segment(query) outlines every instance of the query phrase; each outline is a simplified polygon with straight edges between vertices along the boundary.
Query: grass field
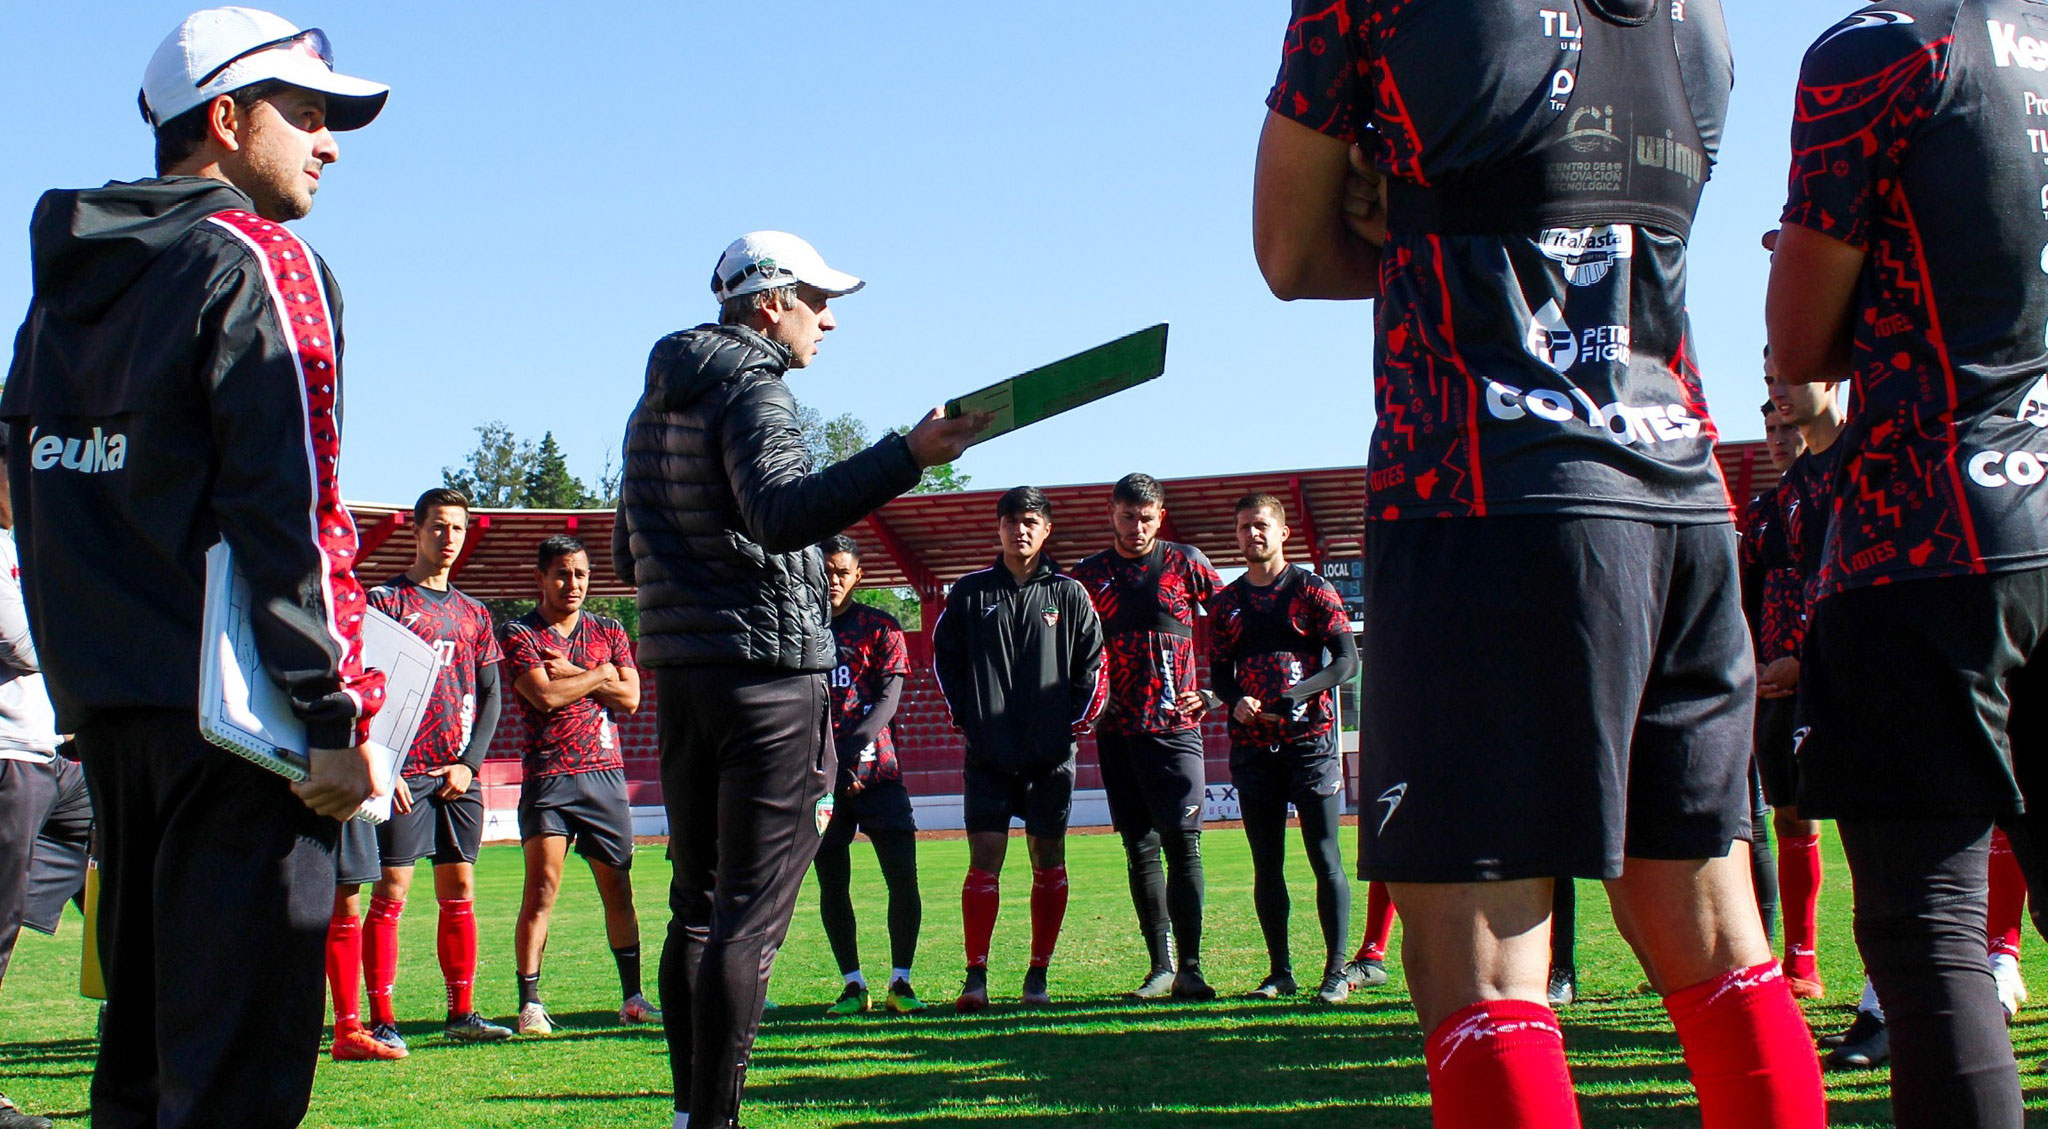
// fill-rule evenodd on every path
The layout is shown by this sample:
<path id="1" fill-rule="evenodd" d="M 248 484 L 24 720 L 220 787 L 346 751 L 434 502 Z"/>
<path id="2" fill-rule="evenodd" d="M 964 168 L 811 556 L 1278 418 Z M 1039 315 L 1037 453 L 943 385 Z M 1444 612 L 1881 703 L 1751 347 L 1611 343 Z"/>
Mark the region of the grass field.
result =
<path id="1" fill-rule="evenodd" d="M 991 970 L 996 1007 L 968 1019 L 951 1013 L 960 960 L 958 890 L 966 844 L 946 839 L 920 844 L 926 916 L 917 983 L 926 1000 L 946 1004 L 914 1017 L 823 1015 L 841 985 L 817 924 L 815 890 L 808 882 L 770 993 L 782 1006 L 762 1026 L 744 1112 L 750 1129 L 857 1126 L 966 1127 L 994 1121 L 1015 1129 L 1081 1125 L 1251 1129 L 1427 1125 L 1422 1049 L 1396 961 L 1392 983 L 1335 1008 L 1299 1002 L 1136 1005 L 1118 998 L 1142 968 L 1116 839 L 1083 834 L 1069 846 L 1072 902 L 1052 980 L 1057 1006 L 1027 1013 L 1013 1004 L 1025 957 L 1027 872 L 1017 843 Z M 448 1046 L 437 1037 L 442 994 L 434 953 L 432 900 L 421 898 L 405 919 L 399 1009 L 414 1054 L 399 1064 L 336 1064 L 323 1058 L 308 1126 L 425 1128 L 668 1125 L 668 1070 L 659 1029 L 618 1025 L 616 980 L 589 879 L 572 873 L 555 920 L 543 993 L 567 1032 L 490 1047 Z M 1580 883 L 1580 1002 L 1562 1016 L 1587 1126 L 1697 1126 L 1684 1068 L 1658 1000 L 1632 991 L 1642 977 L 1612 927 L 1598 883 Z M 80 922 L 73 914 L 55 939 L 25 934 L 0 999 L 0 1087 L 28 1108 L 83 1126 L 96 1006 L 75 994 Z M 1251 869 L 1241 833 L 1220 828 L 1208 834 L 1208 975 L 1227 996 L 1252 987 L 1265 968 L 1250 898 Z M 516 1000 L 509 952 L 520 877 L 517 849 L 494 845 L 479 862 L 483 965 L 478 999 L 486 1014 L 508 1017 Z M 1817 1028 L 1847 1023 L 1861 976 L 1850 942 L 1847 871 L 1830 835 L 1821 958 L 1832 999 L 1807 1008 Z M 1834 1125 L 1888 1125 L 1883 1071 L 1828 1076 Z M 876 983 L 886 976 L 880 878 L 865 842 L 854 845 L 864 954 Z M 2048 1009 L 2024 1011 L 2014 1030 L 2031 1112 L 2048 1111 Z M 639 877 L 650 994 L 665 913 L 661 848 L 641 847 Z M 1318 954 L 1307 868 L 1296 859 L 1294 940 L 1297 968 L 1313 968 Z M 2048 1001 L 2038 959 L 2029 982 L 2037 1001 Z M 193 1006 L 204 1006 L 204 986 L 193 985 Z"/>

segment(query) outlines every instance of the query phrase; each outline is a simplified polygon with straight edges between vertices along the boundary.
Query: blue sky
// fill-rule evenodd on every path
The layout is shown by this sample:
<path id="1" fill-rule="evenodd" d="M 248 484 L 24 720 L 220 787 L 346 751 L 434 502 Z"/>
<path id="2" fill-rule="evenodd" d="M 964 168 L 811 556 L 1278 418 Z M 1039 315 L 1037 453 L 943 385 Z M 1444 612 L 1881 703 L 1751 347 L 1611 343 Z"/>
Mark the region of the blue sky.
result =
<path id="1" fill-rule="evenodd" d="M 498 418 L 525 436 L 552 429 L 580 475 L 593 478 L 616 447 L 655 338 L 712 317 L 709 270 L 727 241 L 753 227 L 794 230 L 871 285 L 836 304 L 841 325 L 792 388 L 827 417 L 850 410 L 877 427 L 910 422 L 945 398 L 1162 320 L 1174 323 L 1165 379 L 970 451 L 960 465 L 978 487 L 1103 480 L 1140 468 L 1161 477 L 1364 462 L 1370 425 L 1369 305 L 1278 302 L 1266 292 L 1250 252 L 1252 156 L 1289 11 L 1284 3 L 821 3 L 478 4 L 292 0 L 279 14 L 332 35 L 342 69 L 393 85 L 389 108 L 369 129 L 348 135 L 302 233 L 329 259 L 347 299 L 345 492 L 354 500 L 408 501 L 471 448 L 475 424 Z M 9 4 L 0 18 L 0 97 L 11 108 L 0 202 L 0 308 L 13 324 L 28 305 L 26 221 L 40 191 L 149 176 L 149 135 L 134 106 L 144 62 L 189 5 L 138 0 L 89 0 L 70 4 Z M 1710 405 L 1726 436 L 1756 437 L 1765 257 L 1757 242 L 1782 205 L 1793 82 L 1802 48 L 1853 4 L 1729 2 L 1738 78 L 1726 143 L 1694 232 L 1690 300 Z"/>

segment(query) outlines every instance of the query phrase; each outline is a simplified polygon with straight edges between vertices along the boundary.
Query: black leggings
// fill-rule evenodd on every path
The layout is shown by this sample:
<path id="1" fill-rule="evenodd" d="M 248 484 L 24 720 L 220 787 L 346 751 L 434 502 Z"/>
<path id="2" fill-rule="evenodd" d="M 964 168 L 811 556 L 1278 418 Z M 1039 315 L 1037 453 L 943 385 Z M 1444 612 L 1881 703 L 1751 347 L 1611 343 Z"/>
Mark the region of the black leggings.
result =
<path id="1" fill-rule="evenodd" d="M 1292 972 L 1288 930 L 1291 901 L 1284 876 L 1287 795 L 1249 792 L 1239 787 L 1242 818 L 1254 869 L 1254 903 L 1273 973 Z M 1350 908 L 1350 892 L 1339 849 L 1341 802 L 1338 795 L 1294 797 L 1300 821 L 1301 836 L 1315 881 L 1317 913 L 1325 945 L 1325 974 L 1343 970 Z"/>
<path id="2" fill-rule="evenodd" d="M 1576 906 L 1575 880 L 1569 876 L 1561 876 L 1554 880 L 1551 914 L 1551 951 L 1550 966 L 1553 974 L 1560 972 L 1575 974 Z"/>
<path id="3" fill-rule="evenodd" d="M 1155 971 L 1170 970 L 1168 934 L 1169 928 L 1183 966 L 1199 963 L 1205 885 L 1198 830 L 1170 829 L 1123 836 L 1131 895 Z M 1161 865 L 1162 852 L 1167 860 L 1164 874 Z"/>
<path id="4" fill-rule="evenodd" d="M 1855 936 L 1884 1010 L 1892 1048 L 1892 1099 L 1895 1124 L 1902 1129 L 1963 1125 L 1994 1129 L 2018 1129 L 2022 1124 L 2022 1099 L 2013 1051 L 1986 958 L 1987 865 L 1991 820 L 1979 817 L 1901 818 L 1841 818 L 1838 823 L 1855 890 Z"/>
<path id="5" fill-rule="evenodd" d="M 1776 923 L 1780 894 L 1770 835 L 1773 811 L 1765 799 L 1759 765 L 1752 757 L 1750 768 L 1752 823 L 1751 846 L 1752 877 L 1760 916 L 1767 939 L 1775 946 Z"/>
<path id="6" fill-rule="evenodd" d="M 921 899 L 918 891 L 915 834 L 907 830 L 869 830 L 865 831 L 872 842 L 888 892 L 888 922 L 893 968 L 910 969 L 921 924 Z M 815 862 L 819 882 L 821 914 L 826 935 L 842 975 L 860 969 L 855 912 L 851 891 L 851 843 L 827 840 L 821 844 Z"/>

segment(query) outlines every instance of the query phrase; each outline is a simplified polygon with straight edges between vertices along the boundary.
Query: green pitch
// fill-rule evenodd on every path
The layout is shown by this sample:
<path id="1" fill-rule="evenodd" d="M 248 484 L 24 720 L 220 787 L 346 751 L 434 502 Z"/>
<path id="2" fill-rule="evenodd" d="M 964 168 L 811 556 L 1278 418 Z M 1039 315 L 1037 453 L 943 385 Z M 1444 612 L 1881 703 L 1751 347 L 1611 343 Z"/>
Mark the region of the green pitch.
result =
<path id="1" fill-rule="evenodd" d="M 808 885 L 769 993 L 777 1002 L 758 1041 L 745 1112 L 750 1129 L 851 1125 L 1060 1129 L 1078 1125 L 1258 1129 L 1427 1125 L 1421 1043 L 1395 961 L 1392 983 L 1335 1008 L 1300 1002 L 1135 1005 L 1118 998 L 1141 971 L 1118 842 L 1109 835 L 1078 835 L 1069 846 L 1072 902 L 1051 982 L 1057 1006 L 1027 1013 L 1013 1004 L 1025 960 L 1028 882 L 1021 842 L 1013 850 L 990 980 L 995 1007 L 970 1019 L 950 1012 L 960 965 L 958 890 L 966 849 L 958 840 L 920 844 L 926 919 L 915 984 L 933 1008 L 919 1016 L 825 1017 L 841 985 L 817 923 L 815 891 Z M 443 996 L 434 953 L 434 902 L 417 896 L 405 916 L 398 1008 L 414 1053 L 402 1063 L 322 1063 L 308 1126 L 456 1129 L 479 1127 L 667 1126 L 668 1070 L 659 1030 L 619 1025 L 617 984 L 589 878 L 571 869 L 554 923 L 543 991 L 564 1032 L 495 1046 L 449 1046 L 437 1037 Z M 1588 1126 L 1698 1126 L 1683 1065 L 1657 999 L 1632 991 L 1642 977 L 1611 926 L 1598 884 L 1580 883 L 1580 1002 L 1562 1015 Z M 83 1127 L 96 1006 L 74 994 L 81 923 L 72 914 L 56 939 L 25 935 L 0 998 L 0 1088 L 29 1108 Z M 1205 837 L 1209 897 L 1206 971 L 1227 996 L 1253 987 L 1265 966 L 1251 905 L 1249 860 L 1241 832 L 1218 828 Z M 480 863 L 481 1010 L 508 1022 L 517 1001 L 509 955 L 521 864 L 515 848 L 488 847 Z M 1850 938 L 1847 872 L 1830 832 L 1821 960 L 1831 999 L 1807 1010 L 1817 1028 L 1846 1024 L 1861 981 Z M 2028 942 L 2035 1002 L 2014 1029 L 2031 1108 L 2048 1108 L 2040 1064 L 2048 1045 L 2048 962 L 2037 937 Z M 887 973 L 880 879 L 866 842 L 855 843 L 855 888 L 862 907 L 862 952 L 877 994 Z M 1834 1125 L 1888 1125 L 1882 1071 L 1829 1075 Z M 662 851 L 642 846 L 637 874 L 650 997 L 665 914 Z M 1310 876 L 1297 859 L 1292 874 L 1296 970 L 1309 985 L 1318 957 Z M 205 1007 L 205 986 L 193 985 L 189 1006 Z M 1354 922 L 1363 917 L 1363 885 L 1354 890 Z"/>

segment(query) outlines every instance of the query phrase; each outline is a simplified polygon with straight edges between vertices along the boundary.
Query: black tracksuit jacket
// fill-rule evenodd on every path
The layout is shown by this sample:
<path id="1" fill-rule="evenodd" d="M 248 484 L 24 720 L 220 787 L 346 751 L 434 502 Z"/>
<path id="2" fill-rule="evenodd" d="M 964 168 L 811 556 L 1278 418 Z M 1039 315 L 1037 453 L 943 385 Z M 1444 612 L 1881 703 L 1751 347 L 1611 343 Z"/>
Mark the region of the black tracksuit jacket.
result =
<path id="1" fill-rule="evenodd" d="M 1103 659 L 1103 630 L 1087 590 L 1043 557 L 1038 568 L 1021 587 L 1000 559 L 990 568 L 963 576 L 950 590 L 933 635 L 934 669 L 956 724 L 966 735 L 966 762 L 977 767 L 1012 773 L 1039 773 L 1075 755 L 1077 737 L 1093 725 L 1107 697 L 1107 679 Z"/>

